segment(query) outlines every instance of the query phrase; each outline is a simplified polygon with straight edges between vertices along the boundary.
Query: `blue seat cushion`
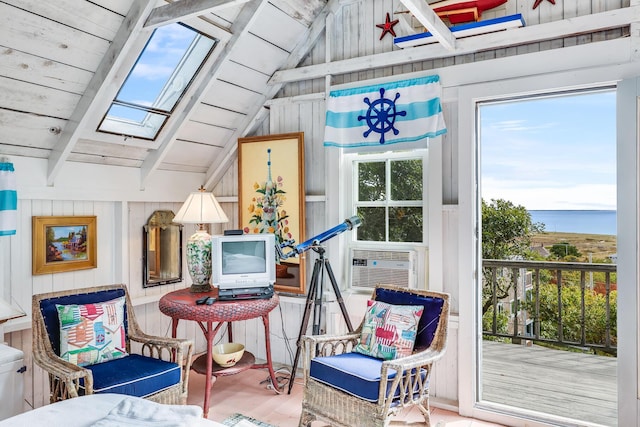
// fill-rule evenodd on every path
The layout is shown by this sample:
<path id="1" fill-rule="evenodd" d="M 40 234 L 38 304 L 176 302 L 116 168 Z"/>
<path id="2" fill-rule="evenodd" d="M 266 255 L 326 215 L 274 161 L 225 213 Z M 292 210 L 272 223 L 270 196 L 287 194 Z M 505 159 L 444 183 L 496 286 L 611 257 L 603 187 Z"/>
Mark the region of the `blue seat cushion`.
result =
<path id="1" fill-rule="evenodd" d="M 93 372 L 93 383 L 94 393 L 111 393 L 122 394 L 139 397 L 145 397 L 171 387 L 179 383 L 181 375 L 181 369 L 178 364 L 135 354 L 131 354 L 123 358 L 85 367 Z"/>
<path id="2" fill-rule="evenodd" d="M 375 293 L 375 300 L 395 305 L 421 305 L 425 308 L 419 322 L 414 348 L 416 350 L 420 350 L 428 348 L 433 340 L 439 321 L 439 317 L 445 301 L 441 298 L 419 295 L 383 288 L 376 288 Z"/>
<path id="3" fill-rule="evenodd" d="M 384 360 L 353 352 L 332 356 L 312 358 L 309 376 L 320 382 L 337 389 L 370 402 L 377 402 L 379 394 L 381 377 L 381 366 Z M 388 373 L 388 380 L 395 378 L 397 372 L 391 368 Z M 422 370 L 421 375 L 425 376 L 426 372 Z M 395 398 L 399 395 L 398 389 Z"/>

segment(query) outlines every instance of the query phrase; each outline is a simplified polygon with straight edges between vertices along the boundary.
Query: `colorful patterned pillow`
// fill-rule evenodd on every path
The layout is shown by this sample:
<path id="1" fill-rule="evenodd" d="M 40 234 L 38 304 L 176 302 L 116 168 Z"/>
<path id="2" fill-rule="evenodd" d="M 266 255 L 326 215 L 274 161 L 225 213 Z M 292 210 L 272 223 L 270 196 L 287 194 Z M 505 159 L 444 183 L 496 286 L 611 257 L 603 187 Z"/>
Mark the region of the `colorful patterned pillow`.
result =
<path id="1" fill-rule="evenodd" d="M 81 366 L 86 366 L 100 363 L 120 358 L 127 355 L 125 342 L 126 338 L 126 331 L 124 325 L 124 310 L 125 298 L 121 297 L 110 301 L 80 305 L 56 305 L 60 326 L 60 357 L 69 362 Z"/>
<path id="2" fill-rule="evenodd" d="M 411 355 L 415 342 L 419 321 L 424 309 L 424 306 L 394 305 L 378 301 L 369 300 L 359 343 L 355 346 L 354 351 L 380 359 L 389 360 Z"/>

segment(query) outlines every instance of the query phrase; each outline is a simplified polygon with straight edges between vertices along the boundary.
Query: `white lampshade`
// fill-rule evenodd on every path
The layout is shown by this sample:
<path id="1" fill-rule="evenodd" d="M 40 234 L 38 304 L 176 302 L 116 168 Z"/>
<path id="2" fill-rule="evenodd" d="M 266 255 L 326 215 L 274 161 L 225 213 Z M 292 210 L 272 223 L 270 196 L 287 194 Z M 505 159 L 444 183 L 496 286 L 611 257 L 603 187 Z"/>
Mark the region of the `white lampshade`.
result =
<path id="1" fill-rule="evenodd" d="M 197 224 L 214 223 L 219 223 L 228 222 L 228 218 L 211 192 L 205 192 L 204 187 L 200 187 L 199 191 L 190 193 L 190 194 L 172 221 L 179 223 L 193 223 Z"/>
<path id="2" fill-rule="evenodd" d="M 212 269 L 211 250 L 211 237 L 204 228 L 205 223 L 218 223 L 227 222 L 228 218 L 218 203 L 213 194 L 208 192 L 201 186 L 198 192 L 192 192 L 174 217 L 173 221 L 179 223 L 190 223 L 199 224 L 199 229 L 187 241 L 186 250 L 188 270 L 192 279 L 191 292 L 207 292 L 211 291 L 210 281 Z"/>

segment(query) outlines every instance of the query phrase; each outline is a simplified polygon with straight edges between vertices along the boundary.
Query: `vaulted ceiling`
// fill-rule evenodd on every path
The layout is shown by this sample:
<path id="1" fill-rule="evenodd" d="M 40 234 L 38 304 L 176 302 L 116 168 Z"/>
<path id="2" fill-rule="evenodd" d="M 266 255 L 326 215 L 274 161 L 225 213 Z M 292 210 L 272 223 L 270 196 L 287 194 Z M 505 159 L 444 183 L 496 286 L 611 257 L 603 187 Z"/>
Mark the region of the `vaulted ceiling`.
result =
<path id="1" fill-rule="evenodd" d="M 36 0 L 10 0 L 0 2 L 0 48 L 4 59 L 0 65 L 0 138 L 2 154 L 48 158 L 48 183 L 53 184 L 60 169 L 81 162 L 137 167 L 141 170 L 141 187 L 156 169 L 212 173 L 234 149 L 237 138 L 246 135 L 265 113 L 264 103 L 276 95 L 281 85 L 266 85 L 275 70 L 295 67 L 323 29 L 324 17 L 338 3 L 324 0 L 204 0 L 167 2 L 155 1 L 104 0 L 100 1 L 66 0 L 43 2 Z M 156 140 L 150 141 L 96 132 L 95 130 L 154 28 L 177 20 L 218 40 L 216 48 Z"/>
<path id="2" fill-rule="evenodd" d="M 395 3 L 409 11 L 414 21 L 429 29 L 439 44 L 414 48 L 410 53 L 399 49 L 359 58 L 299 67 L 320 36 L 324 34 L 327 17 L 352 0 L 74 0 L 47 2 L 36 0 L 0 0 L 0 155 L 26 156 L 47 159 L 48 166 L 47 181 L 52 186 L 61 168 L 73 168 L 74 161 L 139 168 L 141 189 L 157 169 L 203 173 L 208 187 L 235 156 L 237 138 L 253 133 L 269 112 L 264 106 L 289 82 L 411 62 L 458 55 L 622 26 L 639 19 L 640 6 L 628 7 L 601 14 L 524 28 L 505 37 L 499 33 L 465 39 L 456 39 L 425 0 L 401 0 Z M 217 39 L 218 45 L 156 140 L 152 141 L 96 132 L 96 129 L 154 28 L 178 21 Z"/>

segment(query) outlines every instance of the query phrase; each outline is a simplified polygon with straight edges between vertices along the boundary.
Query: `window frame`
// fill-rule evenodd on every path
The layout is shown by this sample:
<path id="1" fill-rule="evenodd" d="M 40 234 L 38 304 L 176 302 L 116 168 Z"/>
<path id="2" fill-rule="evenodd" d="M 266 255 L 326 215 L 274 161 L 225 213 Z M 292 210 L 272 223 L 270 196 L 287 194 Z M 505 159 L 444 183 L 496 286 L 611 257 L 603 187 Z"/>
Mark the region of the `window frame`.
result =
<path id="1" fill-rule="evenodd" d="M 185 50 L 185 54 L 176 65 L 166 83 L 160 92 L 159 96 L 152 105 L 133 103 L 119 99 L 123 89 L 136 69 L 138 64 L 152 42 L 157 29 L 151 32 L 147 38 L 142 49 L 132 64 L 113 97 L 105 107 L 104 113 L 95 127 L 95 133 L 105 135 L 115 135 L 142 141 L 157 141 L 163 130 L 174 114 L 197 78 L 213 55 L 220 42 L 217 38 L 183 22 L 176 22 L 169 25 L 179 25 L 195 33 L 194 39 Z M 157 101 L 162 99 L 162 95 L 175 79 L 185 77 L 180 72 L 191 59 L 189 56 L 202 38 L 210 39 L 212 43 L 208 51 L 202 58 L 180 93 L 170 109 L 160 108 L 156 105 Z M 115 116 L 108 116 L 111 109 L 121 107 L 147 112 L 145 118 L 139 121 L 127 122 L 123 117 Z M 165 118 L 156 129 L 153 137 L 146 136 L 133 132 L 127 133 L 126 128 L 137 128 L 144 129 L 146 122 L 158 120 L 161 116 Z M 120 121 L 125 131 L 119 132 L 112 129 Z M 105 129 L 101 129 L 104 125 Z"/>
<path id="2" fill-rule="evenodd" d="M 404 151 L 391 151 L 376 153 L 352 153 L 344 154 L 345 168 L 344 186 L 345 205 L 349 215 L 356 215 L 358 207 L 385 207 L 385 241 L 373 241 L 357 240 L 357 233 L 352 233 L 350 238 L 352 246 L 359 247 L 405 249 L 428 248 L 429 228 L 429 149 L 415 149 Z M 423 184 L 421 200 L 401 201 L 390 200 L 390 162 L 400 160 L 417 160 L 422 160 L 422 180 Z M 404 206 L 421 207 L 423 215 L 422 242 L 403 242 L 389 241 L 389 228 L 388 209 L 395 206 Z M 356 164 L 367 162 L 385 162 L 385 186 L 387 194 L 383 202 L 359 202 L 358 197 L 358 191 L 359 185 Z"/>

